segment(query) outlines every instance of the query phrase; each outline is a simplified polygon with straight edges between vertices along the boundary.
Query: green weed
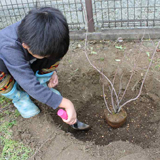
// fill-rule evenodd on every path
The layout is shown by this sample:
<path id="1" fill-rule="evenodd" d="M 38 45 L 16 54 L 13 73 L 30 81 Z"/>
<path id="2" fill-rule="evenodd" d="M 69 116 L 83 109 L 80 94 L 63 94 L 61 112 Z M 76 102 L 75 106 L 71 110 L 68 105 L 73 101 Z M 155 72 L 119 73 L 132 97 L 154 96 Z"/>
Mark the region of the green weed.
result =
<path id="1" fill-rule="evenodd" d="M 71 65 L 72 61 L 72 60 L 68 60 L 68 61 Z"/>
<path id="2" fill-rule="evenodd" d="M 19 111 L 16 109 L 14 113 L 15 118 L 16 117 L 19 117 L 20 115 Z"/>
<path id="3" fill-rule="evenodd" d="M 126 48 L 127 47 L 123 47 L 121 44 L 120 46 L 116 46 L 114 47 L 121 50 L 125 50 Z"/>
<path id="4" fill-rule="evenodd" d="M 146 52 L 147 56 L 150 57 L 150 53 L 148 52 Z"/>
<path id="5" fill-rule="evenodd" d="M 76 74 L 77 71 L 79 71 L 79 68 L 76 69 L 69 74 L 73 75 Z"/>
<path id="6" fill-rule="evenodd" d="M 157 69 L 159 69 L 160 68 L 160 64 L 159 64 L 154 67 Z"/>
<path id="7" fill-rule="evenodd" d="M 102 57 L 101 56 L 100 61 L 104 61 L 104 58 Z"/>
<path id="8" fill-rule="evenodd" d="M 0 139 L 0 143 L 3 147 L 3 149 L 1 155 L 0 160 L 27 160 L 29 156 L 29 155 L 32 151 L 29 147 L 25 147 L 21 142 L 17 142 L 13 140 L 12 139 L 12 131 L 10 130 L 11 128 L 12 127 L 17 124 L 16 120 L 12 120 L 14 121 L 6 122 L 2 123 L 0 126 L 0 132 L 1 134 Z"/>
<path id="9" fill-rule="evenodd" d="M 11 112 L 7 110 L 3 112 L 4 114 L 9 115 L 11 114 Z"/>
<path id="10" fill-rule="evenodd" d="M 3 105 L 5 103 L 10 104 L 11 102 L 11 100 L 3 96 L 0 96 L 0 104 Z"/>
<path id="11" fill-rule="evenodd" d="M 94 55 L 98 53 L 94 51 L 92 51 L 91 50 L 90 54 Z"/>
<path id="12" fill-rule="evenodd" d="M 14 125 L 16 124 L 16 120 L 14 120 L 10 122 L 5 122 L 0 125 L 0 132 L 7 136 L 10 135 L 11 135 L 11 133 L 9 129 Z"/>
<path id="13" fill-rule="evenodd" d="M 15 141 L 11 139 L 7 139 L 1 136 L 0 139 L 3 145 L 4 146 L 2 151 L 0 160 L 7 160 L 5 159 L 10 160 L 27 160 L 29 157 L 30 152 L 31 152 L 33 151 L 29 148 L 24 146 L 22 143 L 18 142 Z"/>

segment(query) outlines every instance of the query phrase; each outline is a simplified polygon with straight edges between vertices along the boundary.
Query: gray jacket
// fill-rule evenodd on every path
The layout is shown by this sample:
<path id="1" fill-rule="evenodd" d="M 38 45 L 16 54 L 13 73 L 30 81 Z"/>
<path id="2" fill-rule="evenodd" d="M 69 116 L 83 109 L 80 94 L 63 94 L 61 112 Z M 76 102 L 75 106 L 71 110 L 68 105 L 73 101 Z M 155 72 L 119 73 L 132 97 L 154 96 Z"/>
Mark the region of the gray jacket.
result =
<path id="1" fill-rule="evenodd" d="M 9 72 L 14 78 L 17 82 L 30 96 L 39 101 L 55 109 L 58 107 L 62 100 L 62 96 L 58 95 L 54 93 L 47 87 L 42 86 L 37 80 L 35 75 L 29 64 L 30 60 L 34 59 L 35 58 L 26 51 L 22 46 L 21 42 L 18 40 L 17 33 L 18 26 L 21 22 L 18 22 L 1 30 L 0 31 L 0 71 L 6 72 L 9 71 Z"/>

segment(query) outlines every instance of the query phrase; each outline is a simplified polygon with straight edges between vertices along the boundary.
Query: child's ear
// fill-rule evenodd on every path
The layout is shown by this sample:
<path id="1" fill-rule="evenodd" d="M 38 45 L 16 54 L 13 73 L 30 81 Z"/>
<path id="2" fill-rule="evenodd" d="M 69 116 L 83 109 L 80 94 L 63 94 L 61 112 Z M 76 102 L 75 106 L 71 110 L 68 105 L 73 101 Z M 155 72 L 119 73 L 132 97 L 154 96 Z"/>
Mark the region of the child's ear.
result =
<path id="1" fill-rule="evenodd" d="M 25 49 L 29 49 L 29 46 L 24 43 L 22 43 L 23 48 Z"/>

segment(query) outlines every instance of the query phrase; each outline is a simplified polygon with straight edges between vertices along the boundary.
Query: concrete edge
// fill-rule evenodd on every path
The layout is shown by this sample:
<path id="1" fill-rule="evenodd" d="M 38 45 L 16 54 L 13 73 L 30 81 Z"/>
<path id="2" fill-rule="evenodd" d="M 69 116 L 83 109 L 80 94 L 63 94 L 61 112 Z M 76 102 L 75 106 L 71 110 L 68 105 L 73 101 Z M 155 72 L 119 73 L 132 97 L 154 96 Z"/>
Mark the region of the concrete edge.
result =
<path id="1" fill-rule="evenodd" d="M 100 32 L 93 32 L 88 33 L 88 40 L 115 40 L 119 37 L 121 37 L 125 40 L 136 40 L 141 39 L 143 35 L 144 35 L 144 39 L 150 39 L 148 38 L 155 39 L 159 39 L 160 37 L 160 28 L 144 28 L 146 29 L 138 28 L 134 29 L 112 29 L 104 30 Z M 85 39 L 85 35 L 86 33 L 81 31 L 77 32 L 79 31 L 74 32 L 72 31 L 71 30 L 70 35 L 71 40 L 83 40 Z M 145 36 L 144 34 L 145 33 Z"/>

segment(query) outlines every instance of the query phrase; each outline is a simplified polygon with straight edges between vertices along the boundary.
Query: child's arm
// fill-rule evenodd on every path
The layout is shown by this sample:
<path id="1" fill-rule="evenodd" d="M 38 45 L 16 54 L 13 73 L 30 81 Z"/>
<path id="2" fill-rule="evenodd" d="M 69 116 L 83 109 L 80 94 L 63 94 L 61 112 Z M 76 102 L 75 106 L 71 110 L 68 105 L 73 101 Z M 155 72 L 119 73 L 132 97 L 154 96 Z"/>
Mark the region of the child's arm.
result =
<path id="1" fill-rule="evenodd" d="M 73 104 L 69 99 L 63 98 L 59 106 L 60 108 L 64 108 L 66 110 L 68 117 L 68 119 L 66 120 L 63 119 L 64 122 L 70 125 L 72 125 L 76 123 L 77 121 L 77 117 L 75 109 Z"/>
<path id="2" fill-rule="evenodd" d="M 58 85 L 58 76 L 56 70 L 51 77 L 48 84 L 48 87 L 51 88 L 56 87 L 54 86 Z"/>

